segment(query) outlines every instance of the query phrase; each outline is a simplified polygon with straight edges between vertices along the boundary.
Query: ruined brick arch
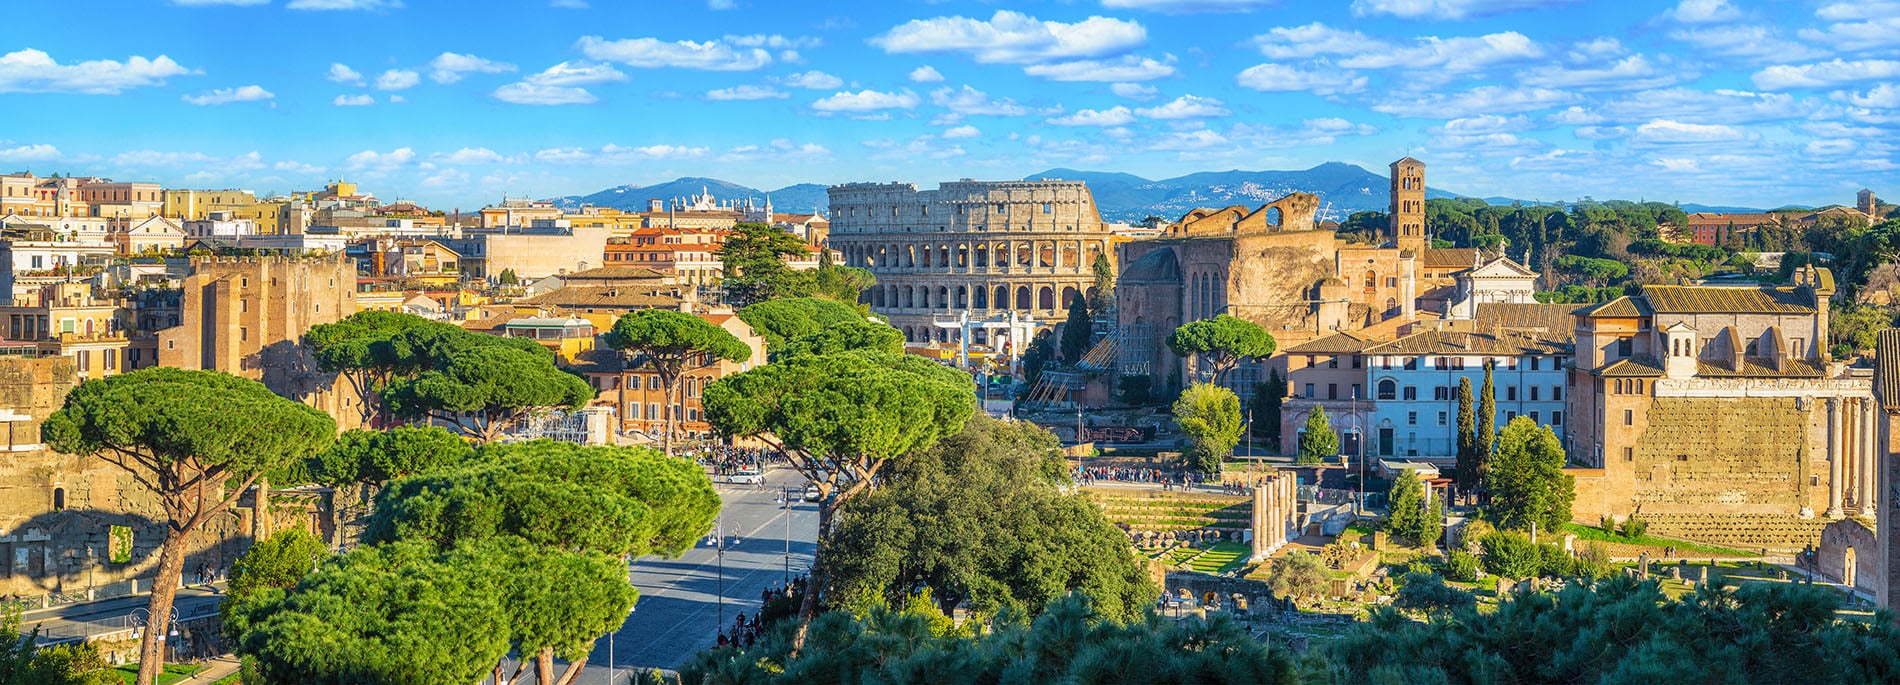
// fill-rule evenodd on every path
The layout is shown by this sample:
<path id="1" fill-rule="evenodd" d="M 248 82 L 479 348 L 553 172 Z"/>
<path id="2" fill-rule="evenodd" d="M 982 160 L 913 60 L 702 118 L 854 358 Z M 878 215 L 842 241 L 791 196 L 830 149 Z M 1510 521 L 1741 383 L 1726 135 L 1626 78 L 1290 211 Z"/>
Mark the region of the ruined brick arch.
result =
<path id="1" fill-rule="evenodd" d="M 1081 265 L 1079 261 L 1080 249 L 1080 243 L 1066 241 L 1061 244 L 1059 255 L 1060 263 L 1073 266 L 1077 265 Z"/>

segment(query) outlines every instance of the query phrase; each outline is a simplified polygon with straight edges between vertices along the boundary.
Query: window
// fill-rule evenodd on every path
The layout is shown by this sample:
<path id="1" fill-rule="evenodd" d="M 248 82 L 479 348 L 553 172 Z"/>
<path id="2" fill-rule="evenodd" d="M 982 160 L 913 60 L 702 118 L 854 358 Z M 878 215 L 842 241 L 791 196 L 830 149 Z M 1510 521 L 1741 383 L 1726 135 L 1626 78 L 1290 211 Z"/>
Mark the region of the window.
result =
<path id="1" fill-rule="evenodd" d="M 1529 358 L 1529 369 L 1533 371 L 1540 370 L 1541 358 L 1533 356 Z"/>
<path id="2" fill-rule="evenodd" d="M 1535 411 L 1532 411 L 1528 413 L 1529 418 L 1534 422 L 1541 422 L 1540 419 L 1539 412 Z"/>
<path id="3" fill-rule="evenodd" d="M 1451 368 L 1457 370 L 1461 370 L 1465 368 L 1465 358 L 1461 357 L 1453 357 L 1451 363 Z"/>
<path id="4" fill-rule="evenodd" d="M 1398 284 L 1396 277 L 1389 277 L 1386 279 L 1388 288 L 1396 288 Z"/>
<path id="5" fill-rule="evenodd" d="M 90 367 L 91 352 L 88 350 L 79 350 L 74 355 L 77 371 L 88 371 Z"/>
<path id="6" fill-rule="evenodd" d="M 1361 385 L 1357 383 L 1351 384 L 1351 399 L 1358 399 L 1362 398 Z"/>
<path id="7" fill-rule="evenodd" d="M 642 417 L 642 405 L 638 403 L 627 403 L 625 410 L 626 419 L 631 420 L 640 420 Z"/>
<path id="8" fill-rule="evenodd" d="M 1378 382 L 1377 386 L 1377 399 L 1384 400 L 1391 400 L 1396 399 L 1396 382 L 1390 379 L 1385 379 Z"/>
<path id="9" fill-rule="evenodd" d="M 1440 356 L 1441 357 L 1434 357 L 1433 362 L 1434 368 L 1441 370 L 1446 370 L 1450 368 L 1450 362 L 1449 358 Z"/>
<path id="10" fill-rule="evenodd" d="M 1551 424 L 1561 428 L 1563 425 L 1563 415 L 1561 411 L 1553 411 L 1551 414 Z"/>
<path id="11" fill-rule="evenodd" d="M 240 312 L 248 312 L 248 306 L 249 302 L 248 298 L 241 298 L 240 301 Z"/>
<path id="12" fill-rule="evenodd" d="M 662 416 L 660 409 L 660 405 L 657 403 L 649 403 L 647 406 L 647 420 L 660 420 Z"/>
<path id="13" fill-rule="evenodd" d="M 1362 356 L 1358 355 L 1353 355 L 1351 359 L 1351 368 L 1356 369 L 1362 368 Z"/>
<path id="14" fill-rule="evenodd" d="M 1407 425 L 1417 425 L 1417 411 L 1412 411 L 1407 413 Z"/>
<path id="15" fill-rule="evenodd" d="M 1623 422 L 1625 426 L 1633 426 L 1633 410 L 1629 409 L 1625 409 L 1624 412 Z"/>
<path id="16" fill-rule="evenodd" d="M 1388 356 L 1381 356 L 1380 359 L 1382 369 L 1389 370 L 1393 368 L 1392 363 L 1392 357 Z"/>
<path id="17" fill-rule="evenodd" d="M 1508 370 L 1517 370 L 1519 367 L 1519 358 L 1515 357 L 1511 357 L 1506 360 Z"/>
<path id="18" fill-rule="evenodd" d="M 1434 400 L 1445 401 L 1451 399 L 1451 388 L 1448 386 L 1436 386 L 1434 389 Z"/>
<path id="19" fill-rule="evenodd" d="M 1338 399 L 1338 388 L 1337 384 L 1328 384 L 1328 398 L 1326 399 L 1333 400 Z"/>
<path id="20" fill-rule="evenodd" d="M 1518 397 L 1517 386 L 1506 386 L 1506 401 L 1517 401 Z"/>
<path id="21" fill-rule="evenodd" d="M 1622 453 L 1624 461 L 1628 462 L 1633 461 L 1633 447 L 1627 446 L 1622 448 Z"/>
<path id="22" fill-rule="evenodd" d="M 1306 383 L 1304 386 L 1304 392 L 1302 396 L 1309 399 L 1314 397 L 1314 383 Z"/>
<path id="23" fill-rule="evenodd" d="M 1632 355 L 1632 338 L 1624 337 L 1617 340 L 1617 354 L 1621 357 L 1628 357 Z"/>
<path id="24" fill-rule="evenodd" d="M 1507 411 L 1506 414 L 1506 421 L 1507 423 L 1514 419 L 1518 416 L 1517 412 L 1513 411 Z"/>
<path id="25" fill-rule="evenodd" d="M 1563 386 L 1559 385 L 1552 385 L 1550 396 L 1551 401 L 1563 401 Z"/>
<path id="26" fill-rule="evenodd" d="M 1406 370 L 1414 370 L 1418 369 L 1418 357 L 1405 357 L 1403 367 Z"/>
<path id="27" fill-rule="evenodd" d="M 1403 396 L 1406 401 L 1413 401 L 1417 399 L 1417 388 L 1414 386 L 1405 386 Z"/>
<path id="28" fill-rule="evenodd" d="M 107 370 L 117 370 L 118 353 L 118 349 L 107 349 L 102 352 L 103 358 L 103 368 Z"/>
<path id="29" fill-rule="evenodd" d="M 240 341 L 248 341 L 248 328 L 240 327 Z"/>
<path id="30" fill-rule="evenodd" d="M 1333 356 L 1329 358 L 1327 364 L 1327 368 L 1338 368 L 1338 356 Z"/>
<path id="31" fill-rule="evenodd" d="M 1448 417 L 1448 413 L 1444 411 L 1437 412 L 1437 423 L 1439 426 L 1443 426 L 1447 425 Z"/>

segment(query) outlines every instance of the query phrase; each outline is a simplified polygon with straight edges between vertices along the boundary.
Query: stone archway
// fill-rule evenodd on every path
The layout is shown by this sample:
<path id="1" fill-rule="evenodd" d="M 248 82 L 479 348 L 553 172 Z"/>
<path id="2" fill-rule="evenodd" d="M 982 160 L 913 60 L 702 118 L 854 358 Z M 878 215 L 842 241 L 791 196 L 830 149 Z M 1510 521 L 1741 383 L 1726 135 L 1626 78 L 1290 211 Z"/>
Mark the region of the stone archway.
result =
<path id="1" fill-rule="evenodd" d="M 1842 584 L 1850 589 L 1854 587 L 1856 583 L 1857 559 L 1857 553 L 1855 548 L 1850 545 L 1845 549 L 1843 557 L 1842 575 Z"/>

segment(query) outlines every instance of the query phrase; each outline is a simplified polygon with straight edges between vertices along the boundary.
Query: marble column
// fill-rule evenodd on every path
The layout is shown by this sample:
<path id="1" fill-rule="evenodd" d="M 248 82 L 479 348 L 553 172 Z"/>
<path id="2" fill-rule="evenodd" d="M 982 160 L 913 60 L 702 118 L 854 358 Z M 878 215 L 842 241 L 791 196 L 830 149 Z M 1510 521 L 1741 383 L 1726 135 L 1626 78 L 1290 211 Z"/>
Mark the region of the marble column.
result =
<path id="1" fill-rule="evenodd" d="M 1840 449 L 1841 415 L 1839 398 L 1827 398 L 1828 417 L 1827 428 L 1827 452 L 1829 472 L 1829 498 L 1826 516 L 1830 518 L 1840 518 L 1844 516 L 1842 504 L 1843 496 L 1843 456 Z"/>
<path id="2" fill-rule="evenodd" d="M 1862 477 L 1861 482 L 1861 512 L 1863 516 L 1874 516 L 1877 496 L 1876 484 L 1877 456 L 1874 443 L 1874 433 L 1875 415 L 1874 404 L 1871 398 L 1861 398 L 1857 401 L 1861 409 L 1857 435 L 1860 445 L 1859 453 Z"/>

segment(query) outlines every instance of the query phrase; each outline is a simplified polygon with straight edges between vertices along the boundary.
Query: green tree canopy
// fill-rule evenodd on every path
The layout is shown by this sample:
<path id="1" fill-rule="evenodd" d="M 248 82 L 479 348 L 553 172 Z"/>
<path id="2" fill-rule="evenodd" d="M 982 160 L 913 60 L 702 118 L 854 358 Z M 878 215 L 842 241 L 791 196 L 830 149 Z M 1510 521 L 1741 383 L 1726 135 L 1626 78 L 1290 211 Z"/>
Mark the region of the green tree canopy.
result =
<path id="1" fill-rule="evenodd" d="M 1249 408 L 1251 425 L 1250 432 L 1256 437 L 1263 438 L 1274 444 L 1277 453 L 1279 441 L 1282 433 L 1281 424 L 1284 400 L 1288 392 L 1288 384 L 1280 374 L 1279 369 L 1271 369 L 1268 381 L 1256 387 Z"/>
<path id="2" fill-rule="evenodd" d="M 876 278 L 868 270 L 831 264 L 827 253 L 820 252 L 820 266 L 814 270 L 793 270 L 787 260 L 806 258 L 815 250 L 795 235 L 763 223 L 738 223 L 720 249 L 727 304 L 741 308 L 775 299 L 805 297 L 822 297 L 855 306 L 862 291 L 876 284 Z"/>
<path id="3" fill-rule="evenodd" d="M 835 515 L 851 498 L 871 487 L 888 463 L 926 448 L 960 430 L 975 410 L 975 389 L 970 375 L 917 357 L 860 350 L 821 356 L 798 356 L 721 379 L 706 390 L 702 399 L 709 422 L 723 435 L 755 437 L 772 442 L 788 455 L 791 465 L 819 489 L 819 553 L 809 574 L 800 613 L 802 626 L 816 610 L 816 594 L 823 582 L 826 543 Z"/>
<path id="4" fill-rule="evenodd" d="M 1106 252 L 1097 254 L 1091 265 L 1093 280 L 1087 294 L 1089 311 L 1099 314 L 1107 311 L 1115 296 L 1116 273 Z"/>
<path id="5" fill-rule="evenodd" d="M 411 360 L 399 358 L 391 338 L 407 330 L 439 325 L 412 314 L 371 310 L 365 310 L 335 322 L 312 326 L 302 337 L 303 344 L 311 353 L 320 371 L 342 376 L 358 399 L 361 422 L 369 423 L 378 413 L 381 389 L 398 374 L 411 374 L 415 371 Z"/>
<path id="6" fill-rule="evenodd" d="M 1182 432 L 1190 438 L 1192 444 L 1186 459 L 1196 468 L 1207 473 L 1219 473 L 1223 462 L 1240 442 L 1242 428 L 1240 404 L 1236 395 L 1228 389 L 1209 383 L 1194 383 L 1184 390 L 1173 406 L 1173 415 Z"/>
<path id="7" fill-rule="evenodd" d="M 1472 443 L 1472 460 L 1474 477 L 1480 488 L 1488 487 L 1489 480 L 1489 472 L 1492 466 L 1497 436 L 1494 376 L 1494 369 L 1492 364 L 1486 362 L 1483 382 L 1478 400 L 1475 417 L 1477 425 L 1473 432 Z"/>
<path id="8" fill-rule="evenodd" d="M 776 347 L 807 336 L 818 334 L 831 327 L 849 323 L 866 321 L 864 315 L 851 306 L 831 299 L 812 297 L 797 297 L 761 301 L 738 310 L 736 315 L 749 325 L 766 341 L 768 348 L 776 354 Z"/>
<path id="9" fill-rule="evenodd" d="M 1213 318 L 1190 322 L 1177 328 L 1166 341 L 1169 348 L 1182 358 L 1200 354 L 1210 363 L 1214 382 L 1218 383 L 1244 358 L 1264 359 L 1275 351 L 1277 344 L 1271 335 L 1258 324 L 1222 313 Z"/>
<path id="10" fill-rule="evenodd" d="M 842 612 L 828 614 L 813 623 L 807 648 L 798 651 L 783 635 L 772 635 L 750 650 L 718 649 L 701 652 L 682 668 L 682 682 L 716 685 L 820 683 L 860 684 L 914 682 L 1001 683 L 1137 683 L 1159 685 L 1274 685 L 1300 682 L 1290 652 L 1257 639 L 1224 614 L 1205 620 L 1119 622 L 1096 611 L 1084 595 L 1071 595 L 1028 623 L 1012 614 L 978 635 L 936 629 L 949 623 L 943 616 L 914 610 L 874 609 L 861 618 Z"/>
<path id="11" fill-rule="evenodd" d="M 260 383 L 221 372 L 152 367 L 85 382 L 68 393 L 61 409 L 48 416 L 41 426 L 43 441 L 54 450 L 69 454 L 95 456 L 127 472 L 139 485 L 155 495 L 168 525 L 148 606 L 152 616 L 168 615 L 182 575 L 189 538 L 206 522 L 230 506 L 263 475 L 309 457 L 333 441 L 336 423 L 325 413 L 276 395 Z M 163 663 L 157 631 L 147 631 L 141 649 L 140 684 L 150 684 Z"/>
<path id="12" fill-rule="evenodd" d="M 248 620 L 252 616 L 235 610 L 251 601 L 256 594 L 267 589 L 285 591 L 294 587 L 317 566 L 318 562 L 329 556 L 329 550 L 323 541 L 305 530 L 291 528 L 276 533 L 269 538 L 255 543 L 233 563 L 224 600 L 219 605 L 221 628 L 226 636 L 237 641 L 249 627 Z"/>
<path id="13" fill-rule="evenodd" d="M 1303 465 L 1321 464 L 1339 453 L 1339 439 L 1331 425 L 1323 406 L 1316 405 L 1308 417 L 1303 430 L 1299 436 L 1299 451 L 1298 462 Z"/>
<path id="14" fill-rule="evenodd" d="M 662 385 L 664 426 L 661 438 L 662 451 L 670 455 L 678 417 L 673 410 L 679 400 L 680 380 L 686 374 L 716 367 L 722 362 L 743 362 L 751 357 L 751 348 L 725 329 L 693 314 L 672 310 L 649 309 L 622 315 L 604 339 L 610 347 L 634 354 L 632 367 L 652 370 Z"/>
<path id="15" fill-rule="evenodd" d="M 1547 531 L 1558 530 L 1571 520 L 1571 505 L 1575 497 L 1573 477 L 1563 472 L 1566 456 L 1560 441 L 1548 427 L 1542 426 L 1523 415 L 1510 421 L 1500 437 L 1498 450 L 1485 480 L 1488 497 L 1487 516 L 1505 528 L 1527 528 L 1534 522 Z"/>
<path id="16" fill-rule="evenodd" d="M 1097 506 L 1079 494 L 1062 492 L 1068 473 L 1054 434 L 1030 422 L 1004 422 L 977 414 L 960 431 L 887 471 L 887 485 L 861 495 L 839 519 L 828 551 L 832 560 L 828 593 L 838 605 L 862 616 L 880 602 L 897 607 L 919 583 L 929 587 L 947 612 L 961 605 L 991 616 L 1005 608 L 1037 615 L 1048 603 L 1073 590 L 1088 593 L 1101 614 L 1118 621 L 1136 621 L 1157 596 L 1124 533 L 1108 522 Z"/>
<path id="17" fill-rule="evenodd" d="M 522 418 L 560 408 L 579 408 L 595 396 L 594 388 L 582 378 L 554 366 L 551 355 L 500 345 L 484 345 L 449 353 L 439 367 L 412 378 L 393 382 L 383 392 L 383 403 L 397 418 L 428 419 L 464 435 L 484 442 L 494 440 Z"/>
<path id="18" fill-rule="evenodd" d="M 1296 598 L 1309 598 L 1322 593 L 1330 577 L 1325 564 L 1317 555 L 1308 552 L 1295 550 L 1273 558 L 1269 565 L 1269 584 L 1275 595 Z"/>

